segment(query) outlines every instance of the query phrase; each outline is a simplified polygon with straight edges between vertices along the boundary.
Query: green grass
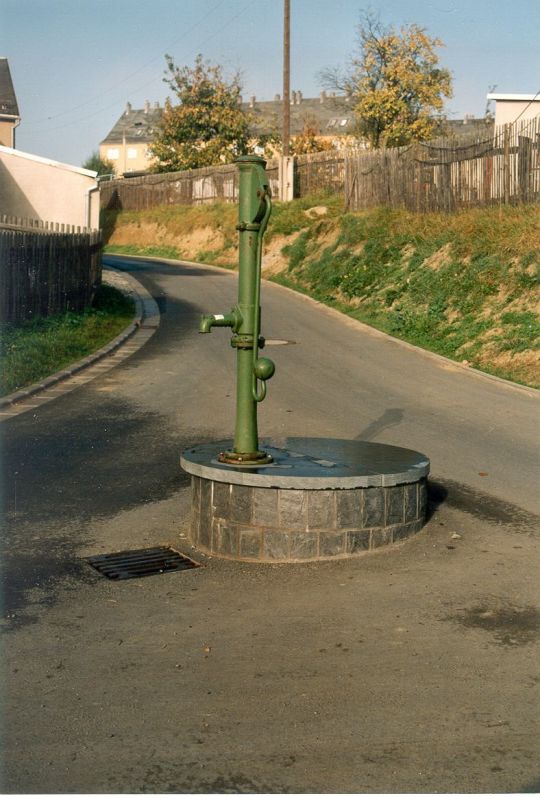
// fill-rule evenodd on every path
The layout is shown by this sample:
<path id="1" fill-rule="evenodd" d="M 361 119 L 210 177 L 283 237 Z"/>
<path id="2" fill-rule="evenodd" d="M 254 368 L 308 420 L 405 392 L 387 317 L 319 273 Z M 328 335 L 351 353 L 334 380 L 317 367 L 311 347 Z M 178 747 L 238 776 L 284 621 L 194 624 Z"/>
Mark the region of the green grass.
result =
<path id="1" fill-rule="evenodd" d="M 342 215 L 338 222 L 334 241 L 325 247 L 320 244 L 321 231 L 315 225 L 302 229 L 294 241 L 282 250 L 288 259 L 288 271 L 275 279 L 396 337 L 459 361 L 464 360 L 484 370 L 535 386 L 540 385 L 540 375 L 532 360 L 520 362 L 514 357 L 524 353 L 532 354 L 540 345 L 540 323 L 537 314 L 530 309 L 538 283 L 540 260 L 540 217 L 538 205 L 518 208 L 475 209 L 454 214 L 414 214 L 399 210 L 381 209 Z M 500 365 L 508 352 L 515 358 L 513 364 Z"/>
<path id="2" fill-rule="evenodd" d="M 104 284 L 97 291 L 92 307 L 80 313 L 70 312 L 48 317 L 41 317 L 15 325 L 4 325 L 1 330 L 0 357 L 0 395 L 5 395 L 48 376 L 95 351 L 110 341 L 128 325 L 134 314 L 134 303 L 117 290 Z"/>
<path id="3" fill-rule="evenodd" d="M 364 322 L 404 340 L 490 372 L 534 386 L 540 386 L 540 376 L 536 359 L 540 340 L 539 320 L 536 311 L 540 266 L 540 205 L 474 208 L 453 213 L 414 213 L 402 209 L 376 208 L 360 212 L 345 212 L 342 197 L 317 195 L 287 203 L 275 202 L 265 238 L 265 248 L 278 247 L 288 266 L 270 279 L 297 289 Z M 113 242 L 116 232 L 136 246 L 108 247 L 108 251 L 167 256 L 161 244 L 169 235 L 177 246 L 197 228 L 217 229 L 224 235 L 202 251 L 192 248 L 188 259 L 235 268 L 238 259 L 235 241 L 236 206 L 227 204 L 193 206 L 164 206 L 147 211 L 105 215 Z M 156 247 L 137 247 L 137 230 L 144 227 L 145 242 L 152 241 L 152 224 L 156 225 Z M 325 213 L 316 213 L 317 206 L 323 206 Z"/>
<path id="4" fill-rule="evenodd" d="M 180 256 L 177 248 L 170 246 L 139 246 L 134 244 L 114 245 L 109 244 L 104 247 L 104 253 L 114 254 L 133 255 L 170 259 L 179 259 Z"/>

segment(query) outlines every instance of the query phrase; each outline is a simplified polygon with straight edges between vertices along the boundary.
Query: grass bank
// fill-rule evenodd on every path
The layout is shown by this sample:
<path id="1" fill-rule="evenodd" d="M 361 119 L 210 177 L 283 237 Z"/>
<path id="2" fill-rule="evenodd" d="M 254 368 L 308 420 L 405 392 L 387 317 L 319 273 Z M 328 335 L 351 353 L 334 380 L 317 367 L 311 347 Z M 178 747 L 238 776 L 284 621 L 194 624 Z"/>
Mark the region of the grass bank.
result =
<path id="1" fill-rule="evenodd" d="M 5 395 L 46 377 L 99 349 L 115 337 L 129 324 L 134 314 L 134 302 L 110 286 L 102 285 L 96 293 L 93 306 L 82 312 L 72 312 L 26 321 L 18 325 L 3 325 L 0 348 L 0 395 Z"/>
<path id="2" fill-rule="evenodd" d="M 539 318 L 540 206 L 478 208 L 451 214 L 415 214 L 400 210 L 382 208 L 356 213 L 345 213 L 339 197 L 312 197 L 286 204 L 276 203 L 266 237 L 263 276 L 302 291 L 358 319 L 402 339 L 493 374 L 540 388 L 540 322 Z M 149 211 L 106 215 L 109 251 L 175 257 L 233 267 L 236 263 L 236 207 L 224 203 L 209 206 L 157 208 Z"/>

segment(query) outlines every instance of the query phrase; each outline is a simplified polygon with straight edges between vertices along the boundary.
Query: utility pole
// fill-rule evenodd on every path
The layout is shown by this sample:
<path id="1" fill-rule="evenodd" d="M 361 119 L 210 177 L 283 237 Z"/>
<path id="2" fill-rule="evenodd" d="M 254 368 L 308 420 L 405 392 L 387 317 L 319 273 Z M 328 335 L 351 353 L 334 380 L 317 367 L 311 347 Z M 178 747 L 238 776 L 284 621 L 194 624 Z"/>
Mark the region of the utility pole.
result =
<path id="1" fill-rule="evenodd" d="M 284 28 L 283 51 L 283 149 L 282 153 L 284 157 L 288 157 L 290 153 L 289 151 L 290 131 L 290 0 L 284 0 Z"/>

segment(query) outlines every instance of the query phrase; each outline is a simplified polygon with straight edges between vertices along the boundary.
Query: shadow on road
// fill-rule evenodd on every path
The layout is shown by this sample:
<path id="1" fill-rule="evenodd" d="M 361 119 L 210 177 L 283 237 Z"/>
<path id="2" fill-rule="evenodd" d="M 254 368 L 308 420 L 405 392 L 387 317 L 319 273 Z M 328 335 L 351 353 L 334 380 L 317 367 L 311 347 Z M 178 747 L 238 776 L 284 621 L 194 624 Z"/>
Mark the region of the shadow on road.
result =
<path id="1" fill-rule="evenodd" d="M 201 277 L 210 275 L 208 270 L 191 265 L 184 265 L 180 262 L 176 265 L 169 264 L 164 260 L 150 257 L 146 260 L 129 259 L 129 257 L 116 258 L 109 255 L 103 255 L 103 265 L 112 267 L 120 271 L 131 273 L 159 275 L 171 275 L 179 277 L 186 276 L 196 276 Z M 212 270 L 211 277 L 222 277 L 226 275 L 227 270 L 223 269 L 224 271 Z"/>
<path id="2" fill-rule="evenodd" d="M 372 441 L 381 431 L 400 424 L 404 417 L 404 411 L 400 408 L 389 408 L 377 419 L 372 422 L 356 436 L 355 440 Z"/>

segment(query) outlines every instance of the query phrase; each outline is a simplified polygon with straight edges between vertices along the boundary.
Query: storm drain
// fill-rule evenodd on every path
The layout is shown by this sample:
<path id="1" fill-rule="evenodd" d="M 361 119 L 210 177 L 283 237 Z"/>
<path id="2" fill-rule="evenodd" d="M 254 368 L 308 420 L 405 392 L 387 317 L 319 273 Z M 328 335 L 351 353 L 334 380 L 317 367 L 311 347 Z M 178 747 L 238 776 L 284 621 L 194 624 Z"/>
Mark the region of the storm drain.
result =
<path id="1" fill-rule="evenodd" d="M 147 549 L 131 550 L 95 556 L 87 558 L 87 562 L 101 574 L 109 579 L 116 580 L 145 577 L 175 571 L 180 571 L 200 567 L 200 564 L 183 555 L 169 547 L 156 547 Z"/>

